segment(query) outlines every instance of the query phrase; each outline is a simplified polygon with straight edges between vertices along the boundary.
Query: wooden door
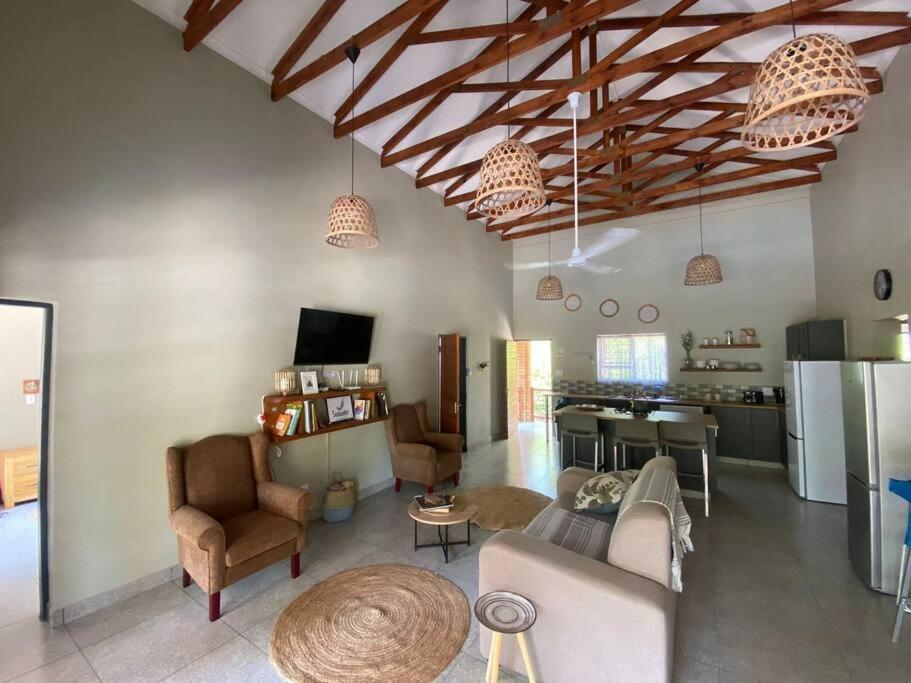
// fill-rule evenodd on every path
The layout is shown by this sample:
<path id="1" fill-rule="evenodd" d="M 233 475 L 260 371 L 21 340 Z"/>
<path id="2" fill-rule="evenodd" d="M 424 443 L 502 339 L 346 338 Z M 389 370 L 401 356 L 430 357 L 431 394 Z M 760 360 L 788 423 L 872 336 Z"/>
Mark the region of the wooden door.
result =
<path id="1" fill-rule="evenodd" d="M 515 436 L 518 430 L 519 414 L 518 369 L 518 343 L 509 339 L 506 343 L 506 394 L 507 416 L 507 435 L 509 439 Z"/>
<path id="2" fill-rule="evenodd" d="M 439 339 L 440 407 L 440 432 L 460 434 L 460 419 L 461 401 L 460 388 L 462 371 L 460 357 L 460 336 L 457 332 L 453 334 L 440 335 Z"/>

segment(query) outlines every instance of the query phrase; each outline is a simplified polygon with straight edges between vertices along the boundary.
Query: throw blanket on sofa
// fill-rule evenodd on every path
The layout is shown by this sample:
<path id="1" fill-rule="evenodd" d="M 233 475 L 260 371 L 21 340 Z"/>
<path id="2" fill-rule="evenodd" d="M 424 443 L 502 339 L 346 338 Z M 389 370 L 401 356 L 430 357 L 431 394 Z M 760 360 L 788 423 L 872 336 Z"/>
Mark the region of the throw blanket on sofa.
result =
<path id="1" fill-rule="evenodd" d="M 682 592 L 682 558 L 685 553 L 694 549 L 690 538 L 691 520 L 684 506 L 675 472 L 664 468 L 655 468 L 643 472 L 637 480 L 638 488 L 636 501 L 625 507 L 621 507 L 617 518 L 622 517 L 625 511 L 637 504 L 644 502 L 657 503 L 666 509 L 674 532 L 673 545 L 672 576 L 673 589 L 677 592 Z"/>
<path id="2" fill-rule="evenodd" d="M 549 542 L 581 555 L 606 563 L 611 534 L 614 527 L 608 523 L 572 513 L 554 506 L 548 506 L 529 524 L 523 533 Z"/>

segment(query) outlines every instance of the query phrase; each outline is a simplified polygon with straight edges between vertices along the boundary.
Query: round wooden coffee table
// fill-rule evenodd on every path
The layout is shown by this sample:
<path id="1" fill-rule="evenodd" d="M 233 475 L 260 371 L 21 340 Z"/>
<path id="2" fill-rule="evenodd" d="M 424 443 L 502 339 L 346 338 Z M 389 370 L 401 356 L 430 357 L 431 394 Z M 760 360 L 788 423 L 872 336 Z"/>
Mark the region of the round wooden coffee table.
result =
<path id="1" fill-rule="evenodd" d="M 470 545 L 470 524 L 471 520 L 477 512 L 477 506 L 473 504 L 467 505 L 456 498 L 454 506 L 446 513 L 438 513 L 421 511 L 416 501 L 412 501 L 408 509 L 408 514 L 414 521 L 414 547 L 415 551 L 421 548 L 434 547 L 440 547 L 443 551 L 445 562 L 448 563 L 449 557 L 449 547 L 455 545 Z M 436 527 L 439 543 L 418 544 L 418 523 Z M 458 541 L 449 541 L 449 527 L 461 523 L 466 523 L 466 540 Z"/>

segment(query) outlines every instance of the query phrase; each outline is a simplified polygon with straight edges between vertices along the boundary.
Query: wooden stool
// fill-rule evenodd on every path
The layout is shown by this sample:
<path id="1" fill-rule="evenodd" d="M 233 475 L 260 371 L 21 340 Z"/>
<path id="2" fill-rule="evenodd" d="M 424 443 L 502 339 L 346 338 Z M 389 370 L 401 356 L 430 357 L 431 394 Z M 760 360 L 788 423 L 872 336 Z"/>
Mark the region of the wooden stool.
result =
<path id="1" fill-rule="evenodd" d="M 526 673 L 530 683 L 536 683 L 532 663 L 523 633 L 532 627 L 536 619 L 536 611 L 531 602 L 524 597 L 515 593 L 504 591 L 494 591 L 481 596 L 475 604 L 475 613 L 481 624 L 493 631 L 492 639 L 486 677 L 487 683 L 496 683 L 498 678 L 501 641 L 504 634 L 515 634 L 526 669 Z"/>

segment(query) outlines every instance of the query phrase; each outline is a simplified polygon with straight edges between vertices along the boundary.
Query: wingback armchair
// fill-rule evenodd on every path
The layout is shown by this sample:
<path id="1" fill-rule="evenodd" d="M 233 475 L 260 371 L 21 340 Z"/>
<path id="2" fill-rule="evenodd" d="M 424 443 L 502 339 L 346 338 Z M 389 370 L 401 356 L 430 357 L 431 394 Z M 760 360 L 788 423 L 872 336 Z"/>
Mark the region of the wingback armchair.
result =
<path id="1" fill-rule="evenodd" d="M 461 451 L 464 439 L 460 435 L 430 432 L 427 425 L 427 402 L 421 401 L 414 404 L 399 404 L 393 407 L 385 424 L 387 439 L 395 482 L 395 491 L 400 491 L 402 479 L 425 485 L 428 492 L 433 492 L 434 487 L 449 478 L 458 486 L 462 462 Z"/>
<path id="2" fill-rule="evenodd" d="M 267 460 L 268 438 L 263 432 L 248 436 L 211 436 L 184 448 L 168 447 L 166 456 L 169 497 L 169 527 L 177 534 L 179 559 L 183 570 L 183 586 L 189 586 L 191 578 L 209 595 L 209 620 L 214 621 L 220 617 L 220 590 L 274 563 L 291 557 L 291 578 L 298 578 L 300 571 L 300 552 L 306 545 L 310 509 L 313 503 L 313 496 L 305 490 L 273 482 Z"/>

